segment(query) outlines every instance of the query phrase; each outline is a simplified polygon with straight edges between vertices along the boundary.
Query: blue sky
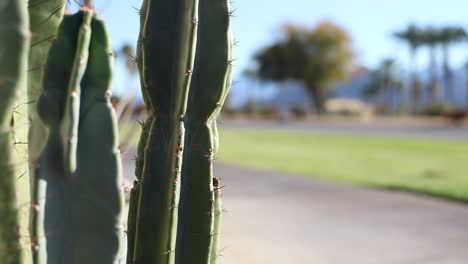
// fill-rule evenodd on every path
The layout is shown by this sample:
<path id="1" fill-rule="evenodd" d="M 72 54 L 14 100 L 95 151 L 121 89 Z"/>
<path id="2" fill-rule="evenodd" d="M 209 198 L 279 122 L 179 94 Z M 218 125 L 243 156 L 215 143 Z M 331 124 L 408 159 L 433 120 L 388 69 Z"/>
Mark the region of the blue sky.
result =
<path id="1" fill-rule="evenodd" d="M 259 49 L 275 40 L 278 36 L 278 29 L 283 23 L 288 22 L 312 27 L 321 20 L 326 19 L 332 20 L 346 29 L 354 39 L 354 47 L 357 53 L 358 62 L 366 66 L 372 67 L 378 64 L 385 57 L 395 57 L 404 68 L 408 62 L 408 50 L 405 45 L 392 38 L 391 33 L 404 27 L 411 22 L 423 25 L 459 24 L 468 27 L 468 0 L 394 0 L 390 1 L 376 0 L 328 0 L 324 1 L 304 0 L 290 0 L 286 1 L 270 0 L 234 0 L 233 6 L 236 10 L 233 25 L 234 34 L 239 43 L 236 49 L 236 64 L 238 73 L 250 64 L 252 55 Z M 133 7 L 139 8 L 142 0 L 94 0 L 99 13 L 107 19 L 113 43 L 116 48 L 125 43 L 134 43 L 137 38 L 139 23 L 136 11 Z M 451 60 L 455 66 L 460 65 L 468 60 L 468 42 L 453 49 Z M 422 50 L 418 65 L 425 65 L 428 53 Z"/>

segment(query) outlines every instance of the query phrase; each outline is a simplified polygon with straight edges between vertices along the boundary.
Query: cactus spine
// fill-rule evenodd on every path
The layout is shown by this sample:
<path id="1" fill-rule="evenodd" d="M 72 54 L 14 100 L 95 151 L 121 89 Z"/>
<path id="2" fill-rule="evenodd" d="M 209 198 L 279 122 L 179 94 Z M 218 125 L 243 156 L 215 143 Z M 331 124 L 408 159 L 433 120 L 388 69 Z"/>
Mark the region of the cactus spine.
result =
<path id="1" fill-rule="evenodd" d="M 47 246 L 46 255 L 41 257 L 37 263 L 117 263 L 121 255 L 123 230 L 121 213 L 123 205 L 121 186 L 122 177 L 118 142 L 116 118 L 109 101 L 109 91 L 113 64 L 112 51 L 103 21 L 96 18 L 93 11 L 86 8 L 76 14 L 64 18 L 57 37 L 50 50 L 44 76 L 44 91 L 38 102 L 38 111 L 42 120 L 48 127 L 50 133 L 47 144 L 40 158 L 37 176 L 47 184 L 44 225 L 47 236 Z M 68 162 L 77 159 L 73 164 Z M 77 164 L 75 168 L 69 165 Z"/>
<path id="2" fill-rule="evenodd" d="M 0 227 L 0 263 L 9 264 L 13 264 L 22 263 L 24 258 L 20 238 L 20 227 L 18 205 L 16 195 L 17 190 L 16 183 L 17 179 L 20 175 L 17 167 L 19 160 L 14 154 L 13 138 L 15 133 L 12 126 L 13 109 L 17 104 L 18 95 L 26 92 L 26 77 L 27 57 L 29 45 L 28 19 L 26 11 L 26 6 L 24 2 L 19 0 L 5 0 L 0 5 L 0 33 L 3 37 L 0 41 L 0 79 L 0 184 L 0 217 L 2 220 Z"/>
<path id="3" fill-rule="evenodd" d="M 174 1 L 154 0 L 145 0 L 142 6 L 140 35 L 137 48 L 137 61 L 141 76 L 143 93 L 148 109 L 148 120 L 143 126 L 143 132 L 139 143 L 136 170 L 137 181 L 132 190 L 130 201 L 128 244 L 128 263 L 182 264 L 191 263 L 216 263 L 218 251 L 220 220 L 222 210 L 219 183 L 214 177 L 212 163 L 218 148 L 218 140 L 216 118 L 222 107 L 230 87 L 232 72 L 232 39 L 230 31 L 230 5 L 228 0 L 201 0 L 197 1 L 181 0 Z"/>

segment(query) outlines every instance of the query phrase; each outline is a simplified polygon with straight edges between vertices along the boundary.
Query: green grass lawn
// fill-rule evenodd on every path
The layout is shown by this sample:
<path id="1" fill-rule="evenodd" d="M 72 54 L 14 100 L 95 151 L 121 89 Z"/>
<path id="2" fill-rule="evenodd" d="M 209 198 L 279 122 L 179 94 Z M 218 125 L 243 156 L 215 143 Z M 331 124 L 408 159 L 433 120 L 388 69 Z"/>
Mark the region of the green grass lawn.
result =
<path id="1" fill-rule="evenodd" d="M 468 202 L 468 142 L 459 142 L 429 139 L 410 139 L 402 138 L 331 135 L 291 132 L 282 132 L 227 129 L 221 129 L 221 145 L 219 158 L 230 163 L 251 167 L 278 171 L 310 177 L 318 177 L 334 181 L 418 192 L 446 198 Z"/>

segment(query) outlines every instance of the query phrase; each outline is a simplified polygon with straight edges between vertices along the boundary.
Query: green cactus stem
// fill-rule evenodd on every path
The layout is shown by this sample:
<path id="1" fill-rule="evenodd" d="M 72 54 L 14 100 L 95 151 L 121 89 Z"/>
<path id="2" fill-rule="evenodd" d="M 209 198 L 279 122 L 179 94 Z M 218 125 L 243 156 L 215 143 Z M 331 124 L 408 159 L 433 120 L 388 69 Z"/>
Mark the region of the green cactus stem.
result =
<path id="1" fill-rule="evenodd" d="M 213 236 L 213 240 L 211 250 L 210 264 L 217 264 L 219 257 L 219 249 L 221 229 L 221 225 L 223 212 L 222 201 L 222 194 L 221 190 L 222 186 L 221 186 L 219 178 L 214 177 L 213 180 L 213 185 L 215 194 L 214 200 L 215 198 L 214 207 L 214 221 Z"/>
<path id="2" fill-rule="evenodd" d="M 66 175 L 70 176 L 75 172 L 77 165 L 77 152 L 78 130 L 80 114 L 81 84 L 88 62 L 91 34 L 91 23 L 93 12 L 89 11 L 88 12 L 84 12 L 82 24 L 78 33 L 78 37 L 76 50 L 68 86 L 68 90 L 64 113 L 64 117 L 62 121 L 61 130 L 62 143 L 64 154 L 64 167 Z"/>
<path id="3" fill-rule="evenodd" d="M 63 18 L 66 0 L 28 0 L 28 8 L 30 20 L 30 29 L 32 36 L 29 56 L 28 83 L 28 97 L 30 101 L 29 112 L 31 121 L 30 138 L 31 143 L 29 149 L 29 153 L 31 161 L 37 161 L 41 152 L 45 146 L 47 134 L 47 128 L 41 123 L 40 119 L 37 115 L 37 102 L 39 97 L 43 90 L 42 83 L 42 76 L 48 53 L 52 42 L 56 36 L 58 28 Z"/>
<path id="4" fill-rule="evenodd" d="M 223 104 L 230 85 L 228 81 L 231 69 L 232 51 L 230 32 L 230 19 L 229 0 L 199 0 L 199 24 L 197 54 L 193 78 L 190 89 L 190 99 L 187 111 L 187 128 L 186 145 L 182 175 L 181 199 L 179 212 L 179 228 L 177 242 L 176 263 L 180 264 L 191 263 L 210 263 L 214 232 L 215 214 L 214 210 L 215 200 L 215 191 L 213 185 L 213 162 L 217 148 L 218 142 L 215 118 Z"/>
<path id="5" fill-rule="evenodd" d="M 43 92 L 42 82 L 42 78 L 49 50 L 52 42 L 56 36 L 58 28 L 63 18 L 66 0 L 28 0 L 28 7 L 30 22 L 30 29 L 32 37 L 29 56 L 28 75 L 28 107 L 30 126 L 28 139 L 29 169 L 31 211 L 29 227 L 32 243 L 33 263 L 46 263 L 46 237 L 43 225 L 46 190 L 46 182 L 35 176 L 38 167 L 40 155 L 44 148 L 47 141 L 48 132 L 46 127 L 39 118 L 37 111 L 38 96 Z"/>
<path id="6" fill-rule="evenodd" d="M 172 264 L 175 260 L 175 252 L 180 184 L 180 176 L 184 145 L 184 119 L 195 54 L 197 25 L 198 1 L 181 0 L 167 1 L 148 0 L 147 14 L 140 39 L 141 43 L 143 85 L 147 93 L 151 115 L 149 136 L 145 148 L 143 174 L 141 179 L 133 263 L 145 263 Z"/>
<path id="7" fill-rule="evenodd" d="M 24 258 L 21 241 L 19 212 L 18 207 L 16 182 L 20 174 L 17 166 L 19 161 L 19 157 L 15 157 L 15 148 L 13 140 L 15 131 L 12 124 L 14 108 L 17 104 L 18 96 L 26 91 L 26 81 L 27 57 L 29 46 L 29 39 L 27 10 L 24 2 L 19 0 L 4 0 L 0 5 L 0 33 L 2 37 L 0 41 L 0 82 L 0 197 L 0 263 L 7 264 L 14 264 L 23 263 Z"/>
<path id="8" fill-rule="evenodd" d="M 50 133 L 47 145 L 41 156 L 38 176 L 47 183 L 46 202 L 44 224 L 47 236 L 46 263 L 96 263 L 116 263 L 120 258 L 123 245 L 123 233 L 122 212 L 123 204 L 121 168 L 116 119 L 114 111 L 110 103 L 110 86 L 113 69 L 113 54 L 103 20 L 97 19 L 92 10 L 84 9 L 77 14 L 65 17 L 56 39 L 51 47 L 44 77 L 44 92 L 41 96 L 38 105 L 40 117 L 49 128 Z M 78 120 L 76 154 L 76 169 L 71 178 L 65 167 L 68 152 L 64 152 L 65 145 L 63 135 L 70 136 L 69 129 L 73 122 L 66 121 L 68 115 L 73 115 L 73 120 Z M 89 51 L 88 63 L 82 62 L 86 67 L 84 76 L 74 84 L 81 84 L 81 88 L 73 84 L 74 76 L 79 79 L 81 66 L 77 67 L 77 60 L 83 60 Z M 72 106 L 79 101 L 67 100 L 77 89 L 81 90 L 78 108 Z M 86 42 L 90 34 L 90 42 Z"/>
<path id="9" fill-rule="evenodd" d="M 144 84 L 143 69 L 143 60 L 142 47 L 143 31 L 144 27 L 142 25 L 140 28 L 139 39 L 137 43 L 136 61 L 138 69 L 140 73 L 141 87 L 145 104 L 147 107 L 148 117 L 146 121 L 142 123 L 142 134 L 139 141 L 138 146 L 136 162 L 135 174 L 137 179 L 140 180 L 142 176 L 144 163 L 144 153 L 146 145 L 151 122 L 152 118 L 152 114 L 151 110 L 149 97 L 148 92 L 146 89 L 147 86 Z M 139 12 L 140 18 L 140 24 L 145 25 L 148 9 L 149 0 L 143 0 L 142 6 Z"/>
<path id="10" fill-rule="evenodd" d="M 148 93 L 145 88 L 143 74 L 142 38 L 143 32 L 143 26 L 140 27 L 139 38 L 137 43 L 136 62 L 140 74 L 140 78 L 143 97 L 147 110 L 148 117 L 145 122 L 141 122 L 142 130 L 137 149 L 137 154 L 135 158 L 135 175 L 137 179 L 134 183 L 130 192 L 129 211 L 127 222 L 127 263 L 131 263 L 133 259 L 134 248 L 136 232 L 136 220 L 138 212 L 139 196 L 140 195 L 139 188 L 139 182 L 142 178 L 144 163 L 144 155 L 148 137 L 149 135 L 151 122 L 153 118 L 151 110 Z M 146 21 L 149 0 L 143 0 L 141 8 L 139 12 L 140 20 L 140 24 L 144 25 Z"/>

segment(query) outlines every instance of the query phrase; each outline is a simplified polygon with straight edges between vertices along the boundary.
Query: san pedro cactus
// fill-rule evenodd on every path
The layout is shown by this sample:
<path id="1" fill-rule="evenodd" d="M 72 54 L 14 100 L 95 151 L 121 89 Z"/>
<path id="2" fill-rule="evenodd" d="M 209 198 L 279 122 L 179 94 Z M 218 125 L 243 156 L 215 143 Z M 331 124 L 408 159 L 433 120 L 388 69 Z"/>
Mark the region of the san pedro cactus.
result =
<path id="1" fill-rule="evenodd" d="M 122 216 L 123 198 L 121 188 L 122 179 L 117 130 L 116 117 L 109 100 L 113 61 L 112 52 L 104 22 L 98 19 L 92 10 L 86 8 L 74 15 L 65 16 L 56 38 L 51 47 L 44 75 L 44 91 L 38 102 L 38 114 L 49 129 L 48 142 L 40 158 L 37 177 L 47 183 L 44 224 L 47 244 L 45 255 L 39 257 L 37 263 L 118 263 L 123 245 L 122 240 L 123 231 Z"/>
<path id="2" fill-rule="evenodd" d="M 132 191 L 130 201 L 128 244 L 128 263 L 160 264 L 217 263 L 220 220 L 222 209 L 219 182 L 213 175 L 213 161 L 218 148 L 218 140 L 216 118 L 222 107 L 230 87 L 232 72 L 232 39 L 230 31 L 230 6 L 228 0 L 178 0 L 174 1 L 160 0 L 145 0 L 141 9 L 141 26 L 137 52 L 137 61 L 141 75 L 143 93 L 149 112 L 139 144 L 136 165 L 137 180 Z"/>
<path id="3" fill-rule="evenodd" d="M 230 17 L 229 2 L 225 0 L 199 0 L 199 22 L 198 39 L 196 59 L 193 77 L 190 88 L 190 95 L 186 121 L 187 127 L 182 176 L 181 199 L 179 209 L 179 229 L 177 241 L 176 263 L 210 263 L 214 231 L 214 220 L 215 190 L 213 184 L 213 163 L 217 146 L 217 134 L 213 133 L 216 129 L 216 117 L 223 104 L 229 88 L 230 69 L 232 68 L 232 47 L 230 31 Z"/>
<path id="4" fill-rule="evenodd" d="M 139 192 L 139 199 L 133 257 L 133 263 L 174 263 L 177 228 L 178 207 L 180 192 L 180 180 L 185 130 L 183 121 L 185 116 L 188 94 L 195 55 L 198 1 L 175 0 L 177 1 L 148 1 L 145 21 L 140 39 L 141 43 L 143 83 L 152 113 L 144 157 L 144 164 Z"/>
<path id="5" fill-rule="evenodd" d="M 46 145 L 48 133 L 47 128 L 40 119 L 37 112 L 37 105 L 38 99 L 43 90 L 42 83 L 42 79 L 48 53 L 52 42 L 56 36 L 58 28 L 63 18 L 66 0 L 27 0 L 30 22 L 30 30 L 32 35 L 28 66 L 28 108 L 30 124 L 29 125 L 28 149 L 29 159 L 29 176 L 31 188 L 31 198 L 30 233 L 34 263 L 45 263 L 45 259 L 39 260 L 46 256 L 46 236 L 43 223 L 45 217 L 44 215 L 46 188 L 47 183 L 39 177 L 36 177 L 36 171 L 38 168 L 40 155 Z"/>
<path id="6" fill-rule="evenodd" d="M 5 0 L 0 3 L 0 33 L 1 37 L 0 42 L 0 83 L 0 200 L 0 263 L 7 264 L 14 264 L 23 263 L 23 252 L 20 240 L 20 228 L 18 206 L 16 196 L 17 189 L 16 184 L 17 178 L 21 176 L 16 165 L 19 163 L 18 157 L 14 157 L 14 129 L 11 124 L 14 123 L 13 114 L 14 107 L 17 105 L 18 94 L 26 92 L 26 79 L 27 58 L 29 43 L 28 20 L 24 1 L 18 0 Z"/>
<path id="7" fill-rule="evenodd" d="M 144 27 L 140 27 L 139 39 L 137 43 L 136 62 L 140 75 L 141 87 L 144 101 L 147 107 L 147 120 L 141 124 L 142 126 L 142 130 L 137 149 L 137 155 L 135 159 L 135 175 L 137 179 L 134 183 L 134 185 L 130 192 L 129 209 L 127 221 L 127 263 L 132 263 L 133 261 L 134 248 L 136 232 L 136 218 L 138 213 L 139 195 L 139 182 L 142 178 L 144 163 L 144 154 L 150 131 L 153 118 L 153 114 L 150 105 L 149 97 L 144 84 L 143 69 L 142 43 L 142 39 Z M 146 21 L 149 0 L 143 0 L 141 8 L 139 12 L 140 16 L 140 24 L 144 25 Z"/>
<path id="8" fill-rule="evenodd" d="M 45 146 L 44 138 L 47 138 L 47 130 L 45 126 L 37 115 L 37 101 L 43 89 L 42 84 L 42 76 L 48 53 L 52 42 L 56 36 L 58 28 L 63 18 L 66 0 L 28 0 L 28 8 L 30 20 L 30 29 L 32 37 L 29 58 L 28 81 L 28 98 L 30 99 L 29 112 L 31 121 L 30 138 L 31 142 L 29 152 L 31 161 L 37 161 L 42 150 Z"/>

